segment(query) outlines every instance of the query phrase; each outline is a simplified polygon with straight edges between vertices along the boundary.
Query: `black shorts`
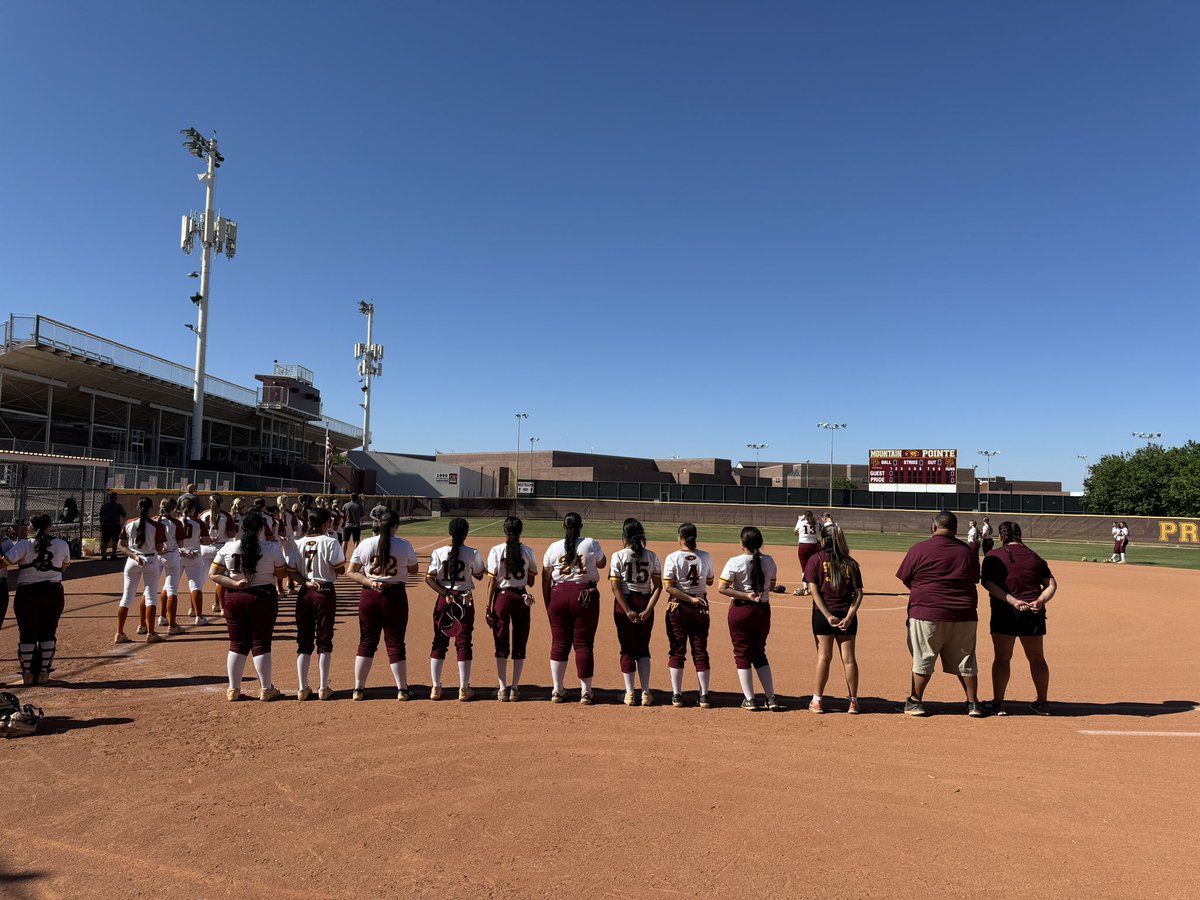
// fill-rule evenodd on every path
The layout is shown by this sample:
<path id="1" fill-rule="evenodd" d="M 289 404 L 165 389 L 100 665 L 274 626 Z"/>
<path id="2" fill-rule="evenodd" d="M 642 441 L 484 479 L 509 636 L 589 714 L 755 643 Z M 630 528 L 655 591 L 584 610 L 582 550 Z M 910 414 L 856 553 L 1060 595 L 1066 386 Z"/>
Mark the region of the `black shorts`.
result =
<path id="1" fill-rule="evenodd" d="M 346 525 L 343 529 L 343 542 L 348 542 L 352 540 L 356 544 L 361 542 L 361 525 L 352 526 Z"/>
<path id="2" fill-rule="evenodd" d="M 1045 612 L 1037 613 L 1031 611 L 1019 612 L 1012 605 L 992 599 L 991 604 L 990 633 L 1016 637 L 1033 637 L 1046 635 L 1047 629 Z"/>
<path id="3" fill-rule="evenodd" d="M 830 625 L 825 616 L 821 614 L 814 603 L 812 610 L 812 630 L 814 635 L 821 636 L 855 636 L 858 630 L 859 618 L 856 614 L 847 629 L 843 630 Z M 830 610 L 836 615 L 836 611 Z"/>
<path id="4" fill-rule="evenodd" d="M 110 525 L 102 524 L 100 527 L 100 535 L 101 542 L 105 544 L 117 542 L 120 536 L 122 527 L 120 524 Z"/>

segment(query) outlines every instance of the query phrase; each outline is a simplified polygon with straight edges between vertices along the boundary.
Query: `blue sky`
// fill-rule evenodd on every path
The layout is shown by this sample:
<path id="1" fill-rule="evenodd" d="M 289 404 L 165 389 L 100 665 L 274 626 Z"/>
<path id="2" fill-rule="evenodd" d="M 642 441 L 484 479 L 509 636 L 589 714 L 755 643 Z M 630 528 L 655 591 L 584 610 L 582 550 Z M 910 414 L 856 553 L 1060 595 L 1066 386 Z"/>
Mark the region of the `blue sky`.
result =
<path id="1" fill-rule="evenodd" d="M 1130 430 L 1156 429 L 1173 445 L 1196 435 L 1200 99 L 1200 7 L 1185 2 L 1081 3 L 249 3 L 219 8 L 210 30 L 199 5 L 148 3 L 7 4 L 1 30 L 0 309 L 43 313 L 188 364 L 193 359 L 191 258 L 178 251 L 178 217 L 204 200 L 177 129 L 217 130 L 226 162 L 219 174 L 217 204 L 241 226 L 238 258 L 215 263 L 209 371 L 246 385 L 275 358 L 312 368 L 331 416 L 360 420 L 352 346 L 366 330 L 355 301 L 373 298 L 386 359 L 374 400 L 375 448 L 406 451 L 510 449 L 519 410 L 540 447 L 655 456 L 750 456 L 746 442 L 769 442 L 763 458 L 828 459 L 828 437 L 814 423 L 844 420 L 837 458 L 864 463 L 869 447 L 957 447 L 965 463 L 982 447 L 1002 450 L 992 468 L 1011 477 L 1082 480 L 1077 457 L 1137 447 Z"/>

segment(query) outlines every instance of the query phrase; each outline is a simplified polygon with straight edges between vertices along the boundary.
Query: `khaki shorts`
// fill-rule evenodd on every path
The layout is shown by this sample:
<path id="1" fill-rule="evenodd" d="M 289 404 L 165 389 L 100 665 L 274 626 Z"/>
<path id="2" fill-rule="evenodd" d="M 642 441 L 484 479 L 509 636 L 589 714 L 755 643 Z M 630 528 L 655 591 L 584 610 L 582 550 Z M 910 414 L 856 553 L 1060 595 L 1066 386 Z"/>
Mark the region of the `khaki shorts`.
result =
<path id="1" fill-rule="evenodd" d="M 929 621 L 909 618 L 907 641 L 913 660 L 912 670 L 915 674 L 927 676 L 933 673 L 936 660 L 941 657 L 943 671 L 964 676 L 976 676 L 978 671 L 976 655 L 976 636 L 979 623 L 975 621 L 963 622 Z"/>

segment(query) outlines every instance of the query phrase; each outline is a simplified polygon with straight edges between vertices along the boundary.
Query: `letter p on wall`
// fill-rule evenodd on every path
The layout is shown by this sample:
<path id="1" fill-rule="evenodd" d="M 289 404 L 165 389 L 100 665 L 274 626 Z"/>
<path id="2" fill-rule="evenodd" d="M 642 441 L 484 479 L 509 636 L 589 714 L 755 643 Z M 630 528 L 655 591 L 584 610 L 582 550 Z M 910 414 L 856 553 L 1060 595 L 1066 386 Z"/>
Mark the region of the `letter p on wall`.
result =
<path id="1" fill-rule="evenodd" d="M 1159 521 L 1159 543 L 1200 543 L 1200 523 L 1192 522 Z"/>

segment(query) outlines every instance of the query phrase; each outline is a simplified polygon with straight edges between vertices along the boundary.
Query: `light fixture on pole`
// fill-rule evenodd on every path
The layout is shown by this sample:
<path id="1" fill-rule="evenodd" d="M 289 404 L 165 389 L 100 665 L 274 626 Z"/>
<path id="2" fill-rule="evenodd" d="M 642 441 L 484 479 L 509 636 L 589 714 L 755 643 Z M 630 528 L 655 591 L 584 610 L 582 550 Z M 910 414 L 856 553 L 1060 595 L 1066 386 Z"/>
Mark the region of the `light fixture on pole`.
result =
<path id="1" fill-rule="evenodd" d="M 1088 464 L 1087 466 L 1088 455 L 1082 454 L 1076 454 L 1077 459 L 1081 460 L 1083 464 L 1084 472 L 1084 482 L 1086 482 L 1088 471 Z"/>
<path id="2" fill-rule="evenodd" d="M 529 415 L 523 412 L 514 414 L 516 419 L 517 431 L 516 456 L 516 465 L 514 473 L 514 477 L 513 496 L 516 497 L 519 489 L 519 475 L 520 445 L 521 441 L 520 436 L 522 420 L 528 419 Z"/>
<path id="3" fill-rule="evenodd" d="M 816 424 L 818 428 L 829 430 L 830 434 L 830 461 L 829 472 L 828 503 L 831 512 L 833 507 L 832 498 L 833 468 L 834 466 L 834 437 L 837 431 L 845 429 L 849 426 L 845 423 L 830 423 L 825 422 Z"/>
<path id="4" fill-rule="evenodd" d="M 806 490 L 809 488 L 809 477 L 812 461 L 812 459 L 806 459 L 804 465 L 804 486 Z"/>
<path id="5" fill-rule="evenodd" d="M 362 407 L 364 411 L 362 448 L 364 452 L 369 450 L 371 441 L 370 424 L 370 414 L 372 378 L 382 375 L 382 362 L 384 355 L 384 346 L 373 343 L 373 326 L 374 306 L 372 302 L 359 301 L 358 311 L 367 317 L 367 338 L 365 343 L 355 343 L 354 354 L 358 364 L 358 372 L 363 384 L 362 390 L 364 397 Z"/>
<path id="6" fill-rule="evenodd" d="M 534 475 L 534 445 L 538 442 L 540 442 L 540 437 L 532 436 L 528 438 L 530 445 L 530 456 L 529 479 L 533 481 Z"/>
<path id="7" fill-rule="evenodd" d="M 979 450 L 978 454 L 987 458 L 987 473 L 986 482 L 989 484 L 988 499 L 986 507 L 986 511 L 990 512 L 990 501 L 992 484 L 990 470 L 990 465 L 992 457 L 999 455 L 1000 451 L 992 450 Z"/>
<path id="8" fill-rule="evenodd" d="M 206 187 L 205 208 L 203 213 L 193 212 L 182 217 L 181 230 L 181 248 L 187 255 L 193 251 L 195 236 L 199 233 L 202 250 L 200 273 L 190 273 L 189 277 L 200 277 L 199 291 L 190 298 L 198 307 L 198 322 L 194 330 L 197 340 L 196 359 L 194 371 L 192 419 L 189 458 L 193 463 L 203 460 L 203 426 L 207 323 L 212 251 L 225 254 L 228 259 L 235 258 L 237 243 L 237 224 L 214 214 L 215 176 L 224 159 L 218 151 L 215 131 L 212 138 L 206 138 L 192 127 L 180 131 L 186 138 L 182 145 L 194 156 L 207 162 L 207 170 L 196 177 Z"/>
<path id="9" fill-rule="evenodd" d="M 756 462 L 755 471 L 755 486 L 758 486 L 758 482 L 760 481 L 760 471 L 759 456 L 761 449 L 766 449 L 769 445 L 765 443 L 748 443 L 746 447 L 755 451 Z"/>
<path id="10" fill-rule="evenodd" d="M 1154 432 L 1138 431 L 1136 432 L 1131 432 L 1131 436 L 1142 439 L 1147 441 L 1148 446 L 1163 436 L 1161 432 Z"/>

